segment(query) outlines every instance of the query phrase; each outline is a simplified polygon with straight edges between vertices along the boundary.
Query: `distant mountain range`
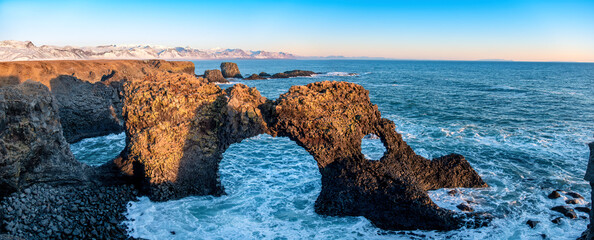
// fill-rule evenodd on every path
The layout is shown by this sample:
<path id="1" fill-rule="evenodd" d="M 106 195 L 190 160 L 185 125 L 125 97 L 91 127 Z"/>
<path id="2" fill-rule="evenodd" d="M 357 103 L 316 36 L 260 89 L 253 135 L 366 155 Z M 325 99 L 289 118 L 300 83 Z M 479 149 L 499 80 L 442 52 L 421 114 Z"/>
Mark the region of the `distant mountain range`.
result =
<path id="1" fill-rule="evenodd" d="M 219 49 L 201 50 L 188 47 L 164 47 L 144 45 L 128 46 L 111 45 L 88 47 L 74 47 L 68 46 L 62 47 L 45 45 L 37 47 L 31 41 L 9 41 L 0 41 L 0 61 L 16 61 L 39 60 L 73 60 L 96 59 L 172 59 L 187 60 L 210 59 L 294 59 L 298 57 L 289 53 L 279 52 L 257 51 L 249 51 L 238 49 Z"/>

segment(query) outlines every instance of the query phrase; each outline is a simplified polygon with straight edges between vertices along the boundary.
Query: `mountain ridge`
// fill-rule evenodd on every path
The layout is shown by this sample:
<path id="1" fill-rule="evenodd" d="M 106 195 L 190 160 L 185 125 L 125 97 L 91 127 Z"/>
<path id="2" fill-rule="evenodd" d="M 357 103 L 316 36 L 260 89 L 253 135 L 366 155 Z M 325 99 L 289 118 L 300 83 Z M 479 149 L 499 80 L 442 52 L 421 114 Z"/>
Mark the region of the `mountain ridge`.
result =
<path id="1" fill-rule="evenodd" d="M 295 59 L 298 57 L 290 53 L 280 52 L 273 52 L 258 50 L 257 51 L 237 49 L 213 49 L 205 50 L 188 47 L 169 47 L 146 45 L 109 45 L 77 47 L 69 46 L 59 46 L 43 45 L 38 47 L 30 41 L 24 41 L 6 40 L 0 42 L 0 61 L 19 61 L 42 60 L 82 60 L 105 59 L 153 59 L 176 60 L 229 59 Z"/>

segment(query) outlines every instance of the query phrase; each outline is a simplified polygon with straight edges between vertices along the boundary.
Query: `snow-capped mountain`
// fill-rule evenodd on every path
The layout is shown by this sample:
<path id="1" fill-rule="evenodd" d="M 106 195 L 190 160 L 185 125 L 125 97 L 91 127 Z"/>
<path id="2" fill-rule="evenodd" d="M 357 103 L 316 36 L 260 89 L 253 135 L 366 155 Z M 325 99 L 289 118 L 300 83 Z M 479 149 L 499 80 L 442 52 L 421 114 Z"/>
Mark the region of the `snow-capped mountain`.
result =
<path id="1" fill-rule="evenodd" d="M 74 47 L 68 46 L 62 47 L 45 45 L 38 47 L 29 41 L 9 41 L 0 41 L 0 61 L 16 61 L 39 60 L 73 60 L 96 59 L 181 59 L 187 60 L 202 59 L 293 59 L 297 57 L 293 54 L 281 52 L 253 51 L 247 51 L 239 49 L 223 49 L 201 50 L 188 47 L 167 47 L 142 45 L 132 46 L 124 46 L 112 45 L 88 47 Z"/>

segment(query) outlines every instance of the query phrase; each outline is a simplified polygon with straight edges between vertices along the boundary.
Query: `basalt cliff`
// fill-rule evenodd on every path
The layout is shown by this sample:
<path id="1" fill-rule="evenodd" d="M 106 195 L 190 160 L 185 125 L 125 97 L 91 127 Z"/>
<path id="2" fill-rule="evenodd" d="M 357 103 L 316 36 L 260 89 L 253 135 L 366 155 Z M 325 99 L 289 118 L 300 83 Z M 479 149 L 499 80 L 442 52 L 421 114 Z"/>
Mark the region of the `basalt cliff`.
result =
<path id="1" fill-rule="evenodd" d="M 119 224 L 126 201 L 134 198 L 136 191 L 156 201 L 165 201 L 193 195 L 221 195 L 226 193 L 217 173 L 223 152 L 232 144 L 260 134 L 288 137 L 313 155 L 322 177 L 322 189 L 314 207 L 318 214 L 334 216 L 364 216 L 379 228 L 395 230 L 417 229 L 448 230 L 464 227 L 478 227 L 488 222 L 488 217 L 479 214 L 467 215 L 440 208 L 429 197 L 426 191 L 441 188 L 467 187 L 471 188 L 488 186 L 462 156 L 453 154 L 431 160 L 418 156 L 395 130 L 394 122 L 382 117 L 376 105 L 370 103 L 369 92 L 357 84 L 342 82 L 321 82 L 300 86 L 294 86 L 275 100 L 266 99 L 255 89 L 239 83 L 225 90 L 205 79 L 195 77 L 192 64 L 157 61 L 126 61 L 119 64 L 141 67 L 109 68 L 100 72 L 89 67 L 110 63 L 106 61 L 91 64 L 83 61 L 69 64 L 81 67 L 64 73 L 57 62 L 38 62 L 26 70 L 0 62 L 0 75 L 5 76 L 0 98 L 0 104 L 7 114 L 0 115 L 0 166 L 10 164 L 24 172 L 35 172 L 38 165 L 72 164 L 74 171 L 54 171 L 41 183 L 35 182 L 36 176 L 22 180 L 17 172 L 2 173 L 0 181 L 12 183 L 9 189 L 2 184 L 3 209 L 15 209 L 31 191 L 68 186 L 82 188 L 81 203 L 54 214 L 61 224 L 75 222 L 82 207 L 86 211 L 81 224 L 62 232 L 54 224 L 36 225 L 34 229 L 19 219 L 31 219 L 29 211 L 2 211 L 3 230 L 14 236 L 40 238 L 120 237 L 125 236 Z M 89 105 L 96 105 L 93 111 L 119 125 L 126 134 L 126 146 L 118 158 L 99 167 L 89 167 L 74 160 L 66 145 L 66 132 L 83 127 L 70 120 L 90 121 L 84 113 L 91 111 Z M 382 158 L 373 160 L 366 159 L 361 152 L 361 139 L 370 134 L 378 135 L 387 150 Z M 43 97 L 41 104 L 28 103 L 38 98 L 17 92 L 35 86 Z M 32 198 L 34 202 L 47 201 L 47 209 L 61 205 L 49 196 L 56 192 L 42 193 L 43 199 Z M 94 135 L 107 130 L 97 127 L 85 136 L 71 135 L 71 139 Z M 91 199 L 99 199 L 99 205 L 86 206 Z M 90 96 L 97 101 L 77 101 L 84 96 Z M 74 196 L 61 194 L 60 202 Z M 38 141 L 47 141 L 58 145 L 44 145 Z M 41 83 L 23 82 L 28 78 Z M 48 74 L 45 69 L 51 69 L 56 75 Z M 116 200 L 105 198 L 114 193 Z M 84 78 L 92 73 L 96 78 Z M 86 127 L 99 125 L 95 121 Z M 30 127 L 30 121 L 39 123 Z M 98 218 L 89 218 L 93 212 Z"/>

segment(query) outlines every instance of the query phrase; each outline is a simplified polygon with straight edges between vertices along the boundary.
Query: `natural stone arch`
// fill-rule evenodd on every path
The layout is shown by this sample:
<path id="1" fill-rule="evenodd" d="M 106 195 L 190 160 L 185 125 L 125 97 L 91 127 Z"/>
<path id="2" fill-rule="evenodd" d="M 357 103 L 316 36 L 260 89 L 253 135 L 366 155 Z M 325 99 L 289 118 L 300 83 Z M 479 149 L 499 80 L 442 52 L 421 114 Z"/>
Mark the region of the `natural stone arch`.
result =
<path id="1" fill-rule="evenodd" d="M 382 118 L 376 105 L 371 104 L 367 90 L 356 84 L 341 82 L 322 82 L 293 87 L 275 101 L 266 100 L 256 89 L 239 84 L 223 91 L 218 86 L 183 75 L 150 75 L 142 80 L 128 81 L 124 87 L 124 115 L 127 138 L 127 146 L 113 166 L 126 176 L 132 177 L 151 199 L 161 201 L 193 195 L 220 195 L 224 192 L 218 178 L 218 165 L 222 158 L 222 154 L 231 144 L 262 133 L 288 137 L 311 154 L 316 161 L 322 177 L 322 190 L 316 202 L 315 209 L 318 214 L 337 216 L 365 216 L 377 226 L 386 229 L 430 229 L 447 230 L 462 227 L 464 222 L 461 216 L 451 211 L 440 208 L 432 202 L 426 190 L 448 187 L 483 187 L 487 186 L 461 155 L 450 155 L 431 161 L 415 154 L 396 131 L 393 121 Z M 368 161 L 361 152 L 361 138 L 368 134 L 376 134 L 386 147 L 386 154 L 378 161 Z"/>

